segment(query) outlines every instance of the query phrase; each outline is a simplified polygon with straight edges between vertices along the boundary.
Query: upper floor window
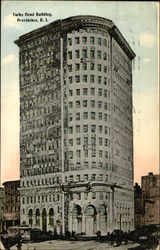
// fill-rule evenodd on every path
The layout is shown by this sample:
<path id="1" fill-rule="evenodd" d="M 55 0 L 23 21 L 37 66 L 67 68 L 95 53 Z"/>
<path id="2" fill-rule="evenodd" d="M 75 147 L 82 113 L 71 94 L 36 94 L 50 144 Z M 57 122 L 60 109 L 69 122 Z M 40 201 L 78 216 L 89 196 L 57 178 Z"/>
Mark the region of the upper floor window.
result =
<path id="1" fill-rule="evenodd" d="M 95 38 L 94 37 L 90 37 L 90 44 L 94 44 L 95 42 Z"/>
<path id="2" fill-rule="evenodd" d="M 79 37 L 75 37 L 75 44 L 79 44 L 80 42 L 80 38 Z"/>
<path id="3" fill-rule="evenodd" d="M 97 39 L 97 44 L 100 45 L 101 45 L 102 41 L 102 39 L 100 38 Z"/>
<path id="4" fill-rule="evenodd" d="M 84 45 L 85 44 L 87 43 L 87 37 L 83 36 L 85 37 L 82 37 L 82 41 Z"/>

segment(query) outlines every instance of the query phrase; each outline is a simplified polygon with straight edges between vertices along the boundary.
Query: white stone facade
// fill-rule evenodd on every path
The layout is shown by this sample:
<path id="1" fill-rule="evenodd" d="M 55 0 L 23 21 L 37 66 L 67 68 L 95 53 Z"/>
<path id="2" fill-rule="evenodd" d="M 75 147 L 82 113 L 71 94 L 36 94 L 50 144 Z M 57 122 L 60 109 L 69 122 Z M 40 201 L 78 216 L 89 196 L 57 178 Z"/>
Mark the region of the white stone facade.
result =
<path id="1" fill-rule="evenodd" d="M 41 29 L 34 34 L 34 31 L 23 36 L 16 42 L 20 48 L 20 91 L 21 101 L 20 105 L 21 111 L 21 222 L 40 229 L 44 231 L 55 230 L 59 233 L 63 230 L 63 224 L 65 224 L 65 230 L 74 231 L 79 234 L 94 235 L 100 230 L 103 235 L 116 229 L 130 230 L 134 228 L 133 218 L 134 214 L 133 207 L 133 139 L 132 116 L 132 59 L 136 56 L 112 21 L 103 18 L 86 16 L 79 16 L 55 22 Z M 64 128 L 62 132 L 62 123 Z"/>

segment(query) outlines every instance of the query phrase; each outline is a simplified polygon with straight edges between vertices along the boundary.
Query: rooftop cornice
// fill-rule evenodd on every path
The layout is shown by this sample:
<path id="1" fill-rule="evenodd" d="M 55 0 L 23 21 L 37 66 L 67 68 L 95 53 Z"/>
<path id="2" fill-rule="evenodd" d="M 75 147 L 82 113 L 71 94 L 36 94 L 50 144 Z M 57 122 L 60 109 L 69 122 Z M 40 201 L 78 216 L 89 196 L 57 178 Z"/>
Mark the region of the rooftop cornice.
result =
<path id="1" fill-rule="evenodd" d="M 53 33 L 60 31 L 62 37 L 65 33 L 70 32 L 73 30 L 78 30 L 85 27 L 96 28 L 98 28 L 109 32 L 109 33 L 120 45 L 124 50 L 130 59 L 133 59 L 135 56 L 135 54 L 119 30 L 116 26 L 111 20 L 101 17 L 89 15 L 82 16 L 84 15 L 80 15 L 78 16 L 74 16 L 61 20 L 57 20 L 51 23 L 28 33 L 19 37 L 20 38 L 14 42 L 19 46 L 20 46 L 26 42 L 46 34 L 50 32 L 55 32 Z"/>

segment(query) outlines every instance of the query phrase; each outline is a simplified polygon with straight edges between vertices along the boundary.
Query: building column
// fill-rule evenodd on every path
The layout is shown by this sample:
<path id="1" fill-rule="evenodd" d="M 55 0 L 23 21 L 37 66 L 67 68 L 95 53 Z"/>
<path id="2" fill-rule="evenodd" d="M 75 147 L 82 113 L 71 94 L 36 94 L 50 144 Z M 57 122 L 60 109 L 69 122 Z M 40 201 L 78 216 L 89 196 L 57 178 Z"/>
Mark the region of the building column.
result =
<path id="1" fill-rule="evenodd" d="M 82 216 L 82 233 L 85 233 L 86 230 L 85 225 L 85 213 L 83 211 Z"/>
<path id="2" fill-rule="evenodd" d="M 100 216 L 99 211 L 96 216 L 97 227 L 97 231 L 101 230 L 100 229 Z"/>
<path id="3" fill-rule="evenodd" d="M 68 217 L 69 224 L 69 228 L 68 226 L 69 232 L 72 232 L 72 222 L 73 224 L 72 219 L 72 213 L 69 213 L 68 215 L 69 219 Z"/>
<path id="4" fill-rule="evenodd" d="M 42 231 L 42 212 L 40 212 L 40 225 L 39 227 Z"/>

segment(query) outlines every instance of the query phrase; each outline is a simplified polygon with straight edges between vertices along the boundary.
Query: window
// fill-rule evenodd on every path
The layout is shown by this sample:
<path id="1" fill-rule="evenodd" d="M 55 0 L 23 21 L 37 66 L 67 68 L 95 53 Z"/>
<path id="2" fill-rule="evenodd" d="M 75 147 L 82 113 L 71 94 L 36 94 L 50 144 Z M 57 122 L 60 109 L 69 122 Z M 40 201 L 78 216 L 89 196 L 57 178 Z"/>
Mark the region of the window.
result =
<path id="1" fill-rule="evenodd" d="M 73 91 L 71 90 L 69 90 L 69 96 L 73 96 Z"/>
<path id="2" fill-rule="evenodd" d="M 88 150 L 84 150 L 84 157 L 88 157 Z"/>
<path id="3" fill-rule="evenodd" d="M 79 133 L 80 133 L 80 125 L 77 125 L 76 128 L 76 132 Z"/>
<path id="4" fill-rule="evenodd" d="M 94 50 L 90 50 L 90 57 L 91 59 L 95 57 L 95 51 Z"/>
<path id="5" fill-rule="evenodd" d="M 87 75 L 83 75 L 83 82 L 87 82 Z"/>
<path id="6" fill-rule="evenodd" d="M 84 49 L 82 51 L 82 58 L 87 58 L 87 51 L 88 50 Z"/>
<path id="7" fill-rule="evenodd" d="M 80 93 L 80 89 L 76 89 L 76 93 L 79 97 Z"/>
<path id="8" fill-rule="evenodd" d="M 108 131 L 108 130 L 107 126 L 105 126 L 104 131 L 106 135 Z"/>
<path id="9" fill-rule="evenodd" d="M 96 174 L 92 174 L 91 177 L 91 181 L 95 181 L 96 179 Z"/>
<path id="10" fill-rule="evenodd" d="M 108 53 L 104 52 L 103 57 L 104 60 L 107 60 L 107 54 Z"/>
<path id="11" fill-rule="evenodd" d="M 98 70 L 100 73 L 101 69 L 101 64 L 98 64 Z M 101 78 L 100 75 L 99 77 Z M 100 81 L 100 83 L 101 83 L 101 82 Z"/>
<path id="12" fill-rule="evenodd" d="M 80 108 L 80 101 L 76 101 L 76 107 L 79 108 Z"/>
<path id="13" fill-rule="evenodd" d="M 102 150 L 99 150 L 99 157 L 102 158 Z"/>
<path id="14" fill-rule="evenodd" d="M 108 78 L 104 77 L 104 85 L 107 85 L 107 79 Z"/>
<path id="15" fill-rule="evenodd" d="M 90 66 L 90 70 L 94 70 L 94 68 L 95 64 L 93 63 L 91 63 Z"/>
<path id="16" fill-rule="evenodd" d="M 79 121 L 80 119 L 80 112 L 76 113 L 76 120 Z"/>
<path id="17" fill-rule="evenodd" d="M 79 37 L 75 37 L 75 44 L 79 44 L 80 42 L 80 38 Z"/>
<path id="18" fill-rule="evenodd" d="M 77 199 L 80 200 L 81 200 L 81 193 L 77 193 Z"/>
<path id="19" fill-rule="evenodd" d="M 103 45 L 107 47 L 107 40 L 105 39 L 103 39 Z"/>
<path id="20" fill-rule="evenodd" d="M 108 151 L 105 151 L 105 158 L 108 158 Z"/>
<path id="21" fill-rule="evenodd" d="M 95 168 L 96 166 L 96 162 L 94 161 L 92 161 L 92 168 Z"/>
<path id="22" fill-rule="evenodd" d="M 96 125 L 91 125 L 91 132 L 94 133 L 96 132 Z"/>
<path id="23" fill-rule="evenodd" d="M 93 83 L 94 83 L 94 75 L 90 75 L 90 82 Z"/>
<path id="24" fill-rule="evenodd" d="M 72 59 L 72 51 L 68 51 L 68 59 Z"/>
<path id="25" fill-rule="evenodd" d="M 88 125 L 83 125 L 83 130 L 84 132 L 88 132 Z"/>
<path id="26" fill-rule="evenodd" d="M 87 37 L 82 37 L 82 41 L 84 45 L 85 44 L 87 43 Z"/>
<path id="27" fill-rule="evenodd" d="M 100 59 L 101 59 L 101 51 L 97 51 L 97 58 Z"/>
<path id="28" fill-rule="evenodd" d="M 100 38 L 97 39 L 97 44 L 100 45 L 101 45 L 102 41 L 102 39 Z"/>
<path id="29" fill-rule="evenodd" d="M 104 114 L 104 121 L 107 121 L 107 114 Z"/>
<path id="30" fill-rule="evenodd" d="M 99 138 L 99 145 L 103 146 L 102 145 L 102 138 Z"/>
<path id="31" fill-rule="evenodd" d="M 79 83 L 80 81 L 80 76 L 78 74 L 76 77 L 75 75 L 75 79 L 76 83 Z"/>
<path id="32" fill-rule="evenodd" d="M 91 107 L 94 108 L 95 108 L 95 101 L 93 100 L 91 100 Z"/>
<path id="33" fill-rule="evenodd" d="M 96 116 L 95 112 L 91 112 L 91 119 L 94 119 L 94 121 Z"/>
<path id="34" fill-rule="evenodd" d="M 88 181 L 88 174 L 85 174 L 83 179 L 85 180 L 83 181 Z"/>
<path id="35" fill-rule="evenodd" d="M 69 102 L 69 108 L 73 108 L 73 102 Z"/>
<path id="36" fill-rule="evenodd" d="M 80 175 L 76 175 L 76 181 L 78 181 L 79 183 L 80 179 Z"/>
<path id="37" fill-rule="evenodd" d="M 102 101 L 98 101 L 98 108 L 102 108 Z"/>
<path id="38" fill-rule="evenodd" d="M 87 88 L 83 88 L 83 95 L 87 95 L 88 93 L 88 89 Z"/>
<path id="39" fill-rule="evenodd" d="M 102 162 L 99 162 L 99 168 L 102 168 Z"/>
<path id="40" fill-rule="evenodd" d="M 80 70 L 80 64 L 75 64 L 75 68 L 76 72 L 78 70 Z"/>
<path id="41" fill-rule="evenodd" d="M 99 112 L 98 115 L 99 120 L 102 120 L 102 112 Z"/>
<path id="42" fill-rule="evenodd" d="M 83 119 L 88 119 L 88 112 L 84 112 L 83 115 Z"/>
<path id="43" fill-rule="evenodd" d="M 104 97 L 108 98 L 107 97 L 107 90 L 104 90 Z"/>
<path id="44" fill-rule="evenodd" d="M 69 158 L 72 159 L 73 159 L 73 151 L 69 151 Z"/>
<path id="45" fill-rule="evenodd" d="M 70 38 L 68 38 L 68 45 L 71 46 L 72 44 L 72 39 Z"/>
<path id="46" fill-rule="evenodd" d="M 84 137 L 84 145 L 88 145 L 88 137 Z"/>
<path id="47" fill-rule="evenodd" d="M 72 84 L 72 76 L 69 76 L 69 83 Z"/>
<path id="48" fill-rule="evenodd" d="M 92 145 L 96 145 L 96 138 L 95 137 L 91 137 L 91 143 Z"/>
<path id="49" fill-rule="evenodd" d="M 83 100 L 83 107 L 87 107 L 87 100 Z"/>
<path id="50" fill-rule="evenodd" d="M 99 125 L 99 133 L 102 133 L 102 127 L 103 126 Z"/>
<path id="51" fill-rule="evenodd" d="M 82 64 L 83 70 L 87 70 L 87 63 L 84 63 Z"/>
<path id="52" fill-rule="evenodd" d="M 104 110 L 107 110 L 107 103 L 105 101 L 104 106 Z"/>
<path id="53" fill-rule="evenodd" d="M 73 182 L 73 175 L 70 175 L 69 177 L 69 181 L 72 182 Z"/>
<path id="54" fill-rule="evenodd" d="M 72 65 L 68 65 L 68 71 L 71 72 L 72 72 Z"/>
<path id="55" fill-rule="evenodd" d="M 91 95 L 95 95 L 95 88 L 91 88 Z"/>
<path id="56" fill-rule="evenodd" d="M 69 133 L 72 134 L 73 134 L 73 127 L 69 127 Z"/>
<path id="57" fill-rule="evenodd" d="M 94 44 L 95 42 L 95 38 L 94 37 L 90 37 L 90 44 Z"/>
<path id="58" fill-rule="evenodd" d="M 104 66 L 104 73 L 107 73 L 107 66 Z"/>
<path id="59" fill-rule="evenodd" d="M 70 139 L 69 141 L 69 145 L 72 146 L 73 146 L 73 139 Z"/>
<path id="60" fill-rule="evenodd" d="M 92 157 L 96 157 L 96 150 L 92 149 L 91 154 Z"/>
<path id="61" fill-rule="evenodd" d="M 81 57 L 80 56 L 79 50 L 75 50 L 75 57 L 77 58 Z"/>
<path id="62" fill-rule="evenodd" d="M 92 192 L 92 199 L 96 199 L 96 192 Z"/>
<path id="63" fill-rule="evenodd" d="M 81 157 L 81 150 L 76 150 L 76 157 L 79 158 Z"/>
<path id="64" fill-rule="evenodd" d="M 100 87 L 98 90 L 98 95 L 101 96 L 102 96 L 102 89 Z"/>
<path id="65" fill-rule="evenodd" d="M 103 77 L 99 76 L 98 75 L 98 79 L 96 80 L 98 80 L 98 84 L 101 84 L 101 78 Z M 101 65 L 100 64 L 100 66 L 101 66 Z"/>

